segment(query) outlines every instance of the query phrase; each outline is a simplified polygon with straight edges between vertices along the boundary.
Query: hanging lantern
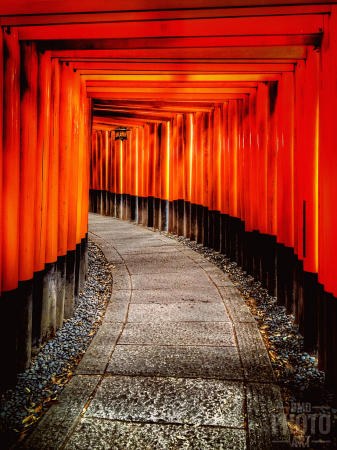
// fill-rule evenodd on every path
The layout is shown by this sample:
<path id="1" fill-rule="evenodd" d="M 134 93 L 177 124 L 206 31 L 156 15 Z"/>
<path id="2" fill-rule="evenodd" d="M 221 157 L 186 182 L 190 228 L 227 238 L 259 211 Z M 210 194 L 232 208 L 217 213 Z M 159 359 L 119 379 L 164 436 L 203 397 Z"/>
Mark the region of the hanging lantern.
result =
<path id="1" fill-rule="evenodd" d="M 127 140 L 127 131 L 129 131 L 129 129 L 121 127 L 118 128 L 113 130 L 115 133 L 115 140 Z"/>

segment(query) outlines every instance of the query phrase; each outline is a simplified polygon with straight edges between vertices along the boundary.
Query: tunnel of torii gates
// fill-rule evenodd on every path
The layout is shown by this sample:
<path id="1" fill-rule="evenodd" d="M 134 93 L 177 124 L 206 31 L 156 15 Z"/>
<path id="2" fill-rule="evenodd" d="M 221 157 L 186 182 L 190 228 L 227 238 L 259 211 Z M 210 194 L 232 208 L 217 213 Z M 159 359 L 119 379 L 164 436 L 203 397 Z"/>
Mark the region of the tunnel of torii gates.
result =
<path id="1" fill-rule="evenodd" d="M 71 318 L 86 277 L 88 211 L 136 222 L 195 240 L 228 256 L 263 285 L 296 320 L 308 352 L 318 352 L 319 368 L 325 371 L 327 383 L 337 391 L 337 206 L 337 5 L 330 1 L 283 0 L 280 6 L 276 0 L 156 0 L 56 2 L 2 0 L 0 8 L 1 31 L 0 40 L 0 198 L 0 277 L 1 281 L 0 332 L 3 389 L 29 365 L 30 359 L 67 319 Z M 127 140 L 115 140 L 114 129 L 120 126 L 128 127 Z"/>

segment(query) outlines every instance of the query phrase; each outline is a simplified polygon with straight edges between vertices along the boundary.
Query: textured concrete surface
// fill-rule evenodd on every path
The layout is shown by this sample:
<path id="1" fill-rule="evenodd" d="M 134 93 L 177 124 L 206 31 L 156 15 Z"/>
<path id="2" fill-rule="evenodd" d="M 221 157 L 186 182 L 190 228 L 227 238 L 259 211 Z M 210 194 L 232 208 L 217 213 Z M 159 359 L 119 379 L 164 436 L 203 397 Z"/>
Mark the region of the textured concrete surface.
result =
<path id="1" fill-rule="evenodd" d="M 183 346 L 118 345 L 112 357 L 106 372 L 118 375 L 124 374 L 129 375 L 193 377 L 242 380 L 243 376 L 239 354 L 236 346 L 230 347 Z M 226 360 L 226 364 L 222 363 Z"/>
<path id="2" fill-rule="evenodd" d="M 186 379 L 166 377 L 142 377 L 112 376 L 104 378 L 86 412 L 84 417 L 93 417 L 124 421 L 147 422 L 159 422 L 180 424 L 221 426 L 235 428 L 244 428 L 244 390 L 241 382 L 229 382 L 216 380 Z"/>
<path id="3" fill-rule="evenodd" d="M 199 254 L 176 241 L 142 227 L 107 217 L 89 214 L 89 236 L 101 247 L 110 263 L 113 280 L 113 292 L 102 325 L 77 369 L 76 374 L 62 394 L 59 404 L 53 406 L 27 442 L 26 448 L 43 449 L 112 449 L 156 449 L 231 450 L 287 448 L 289 438 L 283 413 L 281 397 L 266 350 L 254 320 L 239 292 L 226 275 Z"/>
<path id="4" fill-rule="evenodd" d="M 212 304 L 185 301 L 187 302 L 181 303 L 157 304 L 152 304 L 148 305 L 144 304 L 135 304 L 130 306 L 128 318 L 128 322 L 148 322 L 152 323 L 161 322 L 201 322 L 205 321 L 216 322 L 230 321 L 223 303 L 210 303 Z"/>
<path id="5" fill-rule="evenodd" d="M 182 449 L 205 450 L 223 449 L 224 450 L 246 450 L 246 438 L 245 431 L 241 429 L 232 429 L 217 427 L 209 427 L 165 424 L 139 423 L 111 421 L 97 419 L 83 418 L 65 447 L 65 450 L 90 450 L 94 449 L 115 450 L 137 449 L 142 450 L 173 450 Z"/>
<path id="6" fill-rule="evenodd" d="M 145 323 L 127 323 L 123 333 L 119 341 L 120 344 L 153 345 L 175 345 L 226 346 L 235 346 L 234 334 L 231 323 L 227 322 L 162 322 L 161 324 Z"/>

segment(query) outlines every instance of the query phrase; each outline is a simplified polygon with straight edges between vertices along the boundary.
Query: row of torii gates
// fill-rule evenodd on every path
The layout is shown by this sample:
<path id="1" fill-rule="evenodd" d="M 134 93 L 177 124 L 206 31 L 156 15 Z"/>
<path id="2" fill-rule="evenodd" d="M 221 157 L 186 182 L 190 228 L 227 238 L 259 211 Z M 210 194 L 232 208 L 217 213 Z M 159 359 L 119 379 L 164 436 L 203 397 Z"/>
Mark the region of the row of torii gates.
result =
<path id="1" fill-rule="evenodd" d="M 337 387 L 337 309 L 337 238 L 337 131 L 335 110 L 337 98 L 337 5 L 332 1 L 278 1 L 164 0 L 149 1 L 133 0 L 121 5 L 103 0 L 75 2 L 5 1 L 1 2 L 0 67 L 0 207 L 1 351 L 8 386 L 15 374 L 27 368 L 31 355 L 71 316 L 86 275 L 87 222 L 88 210 L 129 220 L 193 239 L 224 253 L 259 280 L 297 320 L 308 351 L 318 351 L 320 368 L 325 371 L 328 385 Z M 128 127 L 127 140 L 115 142 L 113 130 L 120 125 Z"/>

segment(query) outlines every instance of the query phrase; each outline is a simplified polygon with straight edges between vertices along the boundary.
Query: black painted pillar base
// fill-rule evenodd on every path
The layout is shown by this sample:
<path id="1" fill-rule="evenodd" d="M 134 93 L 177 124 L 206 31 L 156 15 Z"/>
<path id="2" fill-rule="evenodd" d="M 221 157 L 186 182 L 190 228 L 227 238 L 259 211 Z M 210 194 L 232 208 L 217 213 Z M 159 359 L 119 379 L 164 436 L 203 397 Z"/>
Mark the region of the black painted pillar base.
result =
<path id="1" fill-rule="evenodd" d="M 56 315 L 57 293 L 57 263 L 47 263 L 45 266 L 43 281 L 43 288 L 42 311 L 42 321 L 41 325 L 42 343 L 43 343 L 54 336 L 56 331 Z"/>
<path id="2" fill-rule="evenodd" d="M 197 217 L 197 206 L 195 203 L 191 203 L 190 206 L 190 220 L 191 226 L 190 235 L 190 239 L 193 241 L 197 241 L 198 230 Z"/>
<path id="3" fill-rule="evenodd" d="M 78 306 L 79 294 L 80 291 L 79 286 L 80 272 L 81 252 L 81 245 L 77 243 L 76 247 L 75 272 L 75 289 L 74 302 L 74 306 L 77 307 Z"/>
<path id="4" fill-rule="evenodd" d="M 240 219 L 235 217 L 234 220 L 235 225 L 236 245 L 235 253 L 236 255 L 236 261 L 239 267 L 242 267 L 241 252 L 242 245 L 241 232 L 241 221 Z"/>
<path id="5" fill-rule="evenodd" d="M 122 194 L 117 194 L 116 192 L 115 196 L 116 208 L 116 218 L 122 219 Z"/>
<path id="6" fill-rule="evenodd" d="M 174 227 L 174 203 L 173 201 L 169 201 L 168 219 L 168 231 L 171 233 L 173 233 Z"/>
<path id="7" fill-rule="evenodd" d="M 153 221 L 153 225 L 154 229 L 159 230 L 160 216 L 160 209 L 161 199 L 159 198 L 154 198 L 154 206 Z"/>
<path id="8" fill-rule="evenodd" d="M 227 254 L 226 237 L 226 228 L 228 217 L 229 216 L 225 214 L 221 214 L 220 217 L 220 252 L 225 255 Z"/>
<path id="9" fill-rule="evenodd" d="M 293 280 L 294 268 L 295 257 L 294 256 L 294 249 L 289 247 L 284 247 L 285 251 L 285 302 L 286 308 L 288 304 L 289 305 L 289 309 L 291 304 L 293 304 L 294 300 L 294 284 Z"/>
<path id="10" fill-rule="evenodd" d="M 268 252 L 267 255 L 267 286 L 268 292 L 270 296 L 276 296 L 277 294 L 277 240 L 276 236 L 269 236 L 268 234 L 267 239 Z"/>
<path id="11" fill-rule="evenodd" d="M 246 260 L 245 264 L 246 270 L 249 275 L 253 276 L 254 270 L 254 260 L 253 256 L 254 248 L 254 235 L 252 231 L 247 231 L 245 237 L 245 260 Z"/>
<path id="12" fill-rule="evenodd" d="M 221 216 L 220 211 L 213 211 L 213 247 L 215 251 L 220 251 L 220 218 Z"/>
<path id="13" fill-rule="evenodd" d="M 208 247 L 214 249 L 214 211 L 212 210 L 208 210 Z"/>
<path id="14" fill-rule="evenodd" d="M 130 197 L 131 212 L 130 210 L 130 218 L 131 222 L 135 222 L 136 220 L 136 196 L 132 195 Z"/>
<path id="15" fill-rule="evenodd" d="M 40 350 L 42 334 L 42 312 L 43 290 L 43 285 L 44 271 L 34 272 L 33 285 L 33 301 L 32 324 L 32 354 L 33 356 L 37 355 Z"/>
<path id="16" fill-rule="evenodd" d="M 61 328 L 63 324 L 64 314 L 65 295 L 66 279 L 66 256 L 59 256 L 57 260 L 57 291 L 56 314 L 56 329 Z"/>
<path id="17" fill-rule="evenodd" d="M 260 281 L 260 235 L 259 231 L 255 230 L 254 229 L 252 233 L 253 235 L 253 242 L 252 240 L 253 248 L 253 274 L 254 278 L 258 281 Z"/>
<path id="18" fill-rule="evenodd" d="M 239 243 L 238 230 L 238 222 L 237 224 L 238 219 L 235 217 L 231 217 L 230 215 L 229 220 L 229 224 L 230 244 L 230 259 L 238 263 L 239 257 L 238 258 L 239 250 L 239 246 L 238 248 Z"/>
<path id="19" fill-rule="evenodd" d="M 131 198 L 130 194 L 125 194 L 125 216 L 127 221 L 131 221 Z"/>
<path id="20" fill-rule="evenodd" d="M 167 200 L 161 200 L 160 209 L 160 216 L 159 231 L 167 231 L 168 229 L 168 219 L 169 205 L 169 201 Z"/>
<path id="21" fill-rule="evenodd" d="M 18 289 L 15 290 L 7 292 L 2 292 L 1 301 L 0 328 L 0 348 L 1 352 L 0 365 L 1 374 L 0 383 L 1 392 L 13 386 L 16 382 L 17 367 L 16 366 L 16 331 L 18 294 Z"/>
<path id="22" fill-rule="evenodd" d="M 246 238 L 245 225 L 245 221 L 240 221 L 239 224 L 240 244 L 240 265 L 245 272 L 247 270 L 246 261 Z"/>
<path id="23" fill-rule="evenodd" d="M 76 268 L 75 270 L 76 262 L 76 250 L 68 251 L 66 261 L 66 278 L 65 295 L 64 314 L 64 318 L 67 319 L 71 318 L 73 316 L 74 308 L 75 286 L 75 280 L 76 274 L 75 276 Z"/>
<path id="24" fill-rule="evenodd" d="M 304 338 L 304 348 L 307 352 L 314 353 L 317 351 L 318 339 L 318 319 L 319 315 L 318 294 L 318 275 L 304 271 L 303 274 L 303 280 L 304 298 L 302 314 L 303 314 L 303 322 L 300 331 Z"/>
<path id="25" fill-rule="evenodd" d="M 143 206 L 142 219 L 142 223 L 144 226 L 148 226 L 148 199 L 147 197 L 143 197 L 143 201 L 142 202 Z"/>
<path id="26" fill-rule="evenodd" d="M 205 209 L 202 205 L 196 205 L 196 215 L 197 213 L 196 221 L 197 219 L 196 230 L 197 234 L 196 237 L 196 241 L 205 245 L 204 241 L 205 242 L 207 242 L 207 237 L 208 239 L 207 232 L 205 235 L 204 218 L 205 214 L 207 214 L 207 210 L 206 212 Z"/>
<path id="27" fill-rule="evenodd" d="M 173 234 L 177 235 L 178 233 L 178 200 L 173 200 L 173 217 L 172 230 Z"/>
<path id="28" fill-rule="evenodd" d="M 148 227 L 153 227 L 154 221 L 154 197 L 149 195 L 148 200 L 147 210 L 148 214 L 148 220 L 147 218 Z"/>
<path id="29" fill-rule="evenodd" d="M 110 201 L 111 193 L 108 191 L 106 191 L 106 199 L 105 210 L 105 214 L 106 216 L 110 216 Z"/>
<path id="30" fill-rule="evenodd" d="M 97 190 L 96 192 L 97 204 L 96 202 L 97 206 L 97 212 L 98 214 L 102 214 L 102 194 L 101 190 Z"/>
<path id="31" fill-rule="evenodd" d="M 127 220 L 127 194 L 121 194 L 122 210 L 122 218 L 123 220 Z"/>
<path id="32" fill-rule="evenodd" d="M 184 204 L 184 209 L 185 225 L 185 229 L 184 233 L 185 237 L 190 239 L 191 235 L 191 202 L 187 201 L 185 201 Z"/>
<path id="33" fill-rule="evenodd" d="M 263 287 L 266 287 L 268 283 L 268 253 L 269 249 L 268 248 L 269 236 L 266 234 L 260 233 L 260 237 L 259 235 L 260 241 L 260 252 L 259 250 L 260 256 L 260 280 Z"/>
<path id="34" fill-rule="evenodd" d="M 335 367 L 336 363 L 334 359 L 335 351 L 335 339 L 336 329 L 334 329 L 335 322 L 334 317 L 336 313 L 336 299 L 332 294 L 325 292 L 324 299 L 324 315 L 325 319 L 324 328 L 325 334 L 324 339 L 325 349 L 325 382 L 327 387 L 336 389 L 335 385 L 335 381 L 337 376 L 337 371 Z"/>
<path id="35" fill-rule="evenodd" d="M 277 244 L 277 304 L 281 306 L 286 306 L 285 281 L 286 283 L 285 268 L 286 263 L 285 256 L 285 248 L 284 244 L 278 243 Z"/>
<path id="36" fill-rule="evenodd" d="M 96 191 L 92 189 L 89 189 L 89 212 L 95 213 L 97 211 L 96 200 L 97 200 L 96 195 Z"/>
<path id="37" fill-rule="evenodd" d="M 143 197 L 138 196 L 137 199 L 137 223 L 140 224 L 142 223 L 143 217 Z"/>
<path id="38" fill-rule="evenodd" d="M 85 264 L 86 244 L 86 240 L 84 237 L 81 241 L 80 246 L 80 264 L 79 283 L 79 291 L 82 292 L 84 291 L 85 275 L 86 269 Z"/>
<path id="39" fill-rule="evenodd" d="M 209 245 L 209 234 L 208 227 L 209 223 L 208 218 L 208 211 L 209 213 L 208 207 L 203 207 L 205 206 L 200 205 L 200 213 L 202 209 L 202 213 L 199 214 L 199 209 L 198 210 L 198 243 L 200 238 L 201 239 L 201 243 L 206 247 L 210 246 Z"/>
<path id="40" fill-rule="evenodd" d="M 25 281 L 20 281 L 18 285 L 17 320 L 16 345 L 17 349 L 16 362 L 16 369 L 17 373 L 21 373 L 29 367 L 31 359 L 32 331 L 33 294 L 33 288 L 34 284 L 33 279 Z"/>
<path id="41" fill-rule="evenodd" d="M 110 207 L 109 212 L 111 217 L 116 217 L 116 194 L 114 193 L 110 193 Z"/>
<path id="42" fill-rule="evenodd" d="M 185 233 L 184 226 L 184 200 L 180 199 L 178 199 L 177 203 L 178 207 L 177 232 L 178 236 L 184 236 L 184 231 Z"/>

